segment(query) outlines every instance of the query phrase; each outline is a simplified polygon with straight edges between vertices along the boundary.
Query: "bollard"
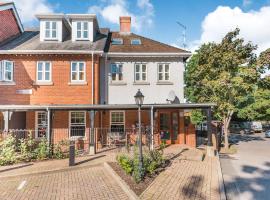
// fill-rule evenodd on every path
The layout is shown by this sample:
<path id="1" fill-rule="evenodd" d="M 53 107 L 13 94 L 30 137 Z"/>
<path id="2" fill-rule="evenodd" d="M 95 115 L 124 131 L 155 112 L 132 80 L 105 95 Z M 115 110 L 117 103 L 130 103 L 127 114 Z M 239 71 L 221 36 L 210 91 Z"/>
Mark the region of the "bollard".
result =
<path id="1" fill-rule="evenodd" d="M 69 152 L 69 166 L 74 166 L 75 164 L 75 141 L 73 140 L 70 141 Z"/>

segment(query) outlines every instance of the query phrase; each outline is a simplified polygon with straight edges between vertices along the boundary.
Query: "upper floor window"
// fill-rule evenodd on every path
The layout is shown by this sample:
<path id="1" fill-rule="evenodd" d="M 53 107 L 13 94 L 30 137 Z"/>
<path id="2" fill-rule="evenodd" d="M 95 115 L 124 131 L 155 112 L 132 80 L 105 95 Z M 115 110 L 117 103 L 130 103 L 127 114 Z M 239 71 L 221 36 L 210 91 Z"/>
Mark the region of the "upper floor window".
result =
<path id="1" fill-rule="evenodd" d="M 135 81 L 146 81 L 147 77 L 147 69 L 146 64 L 135 64 Z"/>
<path id="2" fill-rule="evenodd" d="M 158 64 L 158 81 L 169 81 L 170 79 L 170 68 L 169 64 Z"/>
<path id="3" fill-rule="evenodd" d="M 57 39 L 57 22 L 55 21 L 46 21 L 45 24 L 45 39 L 53 40 Z"/>
<path id="4" fill-rule="evenodd" d="M 87 40 L 89 39 L 88 32 L 88 22 L 83 22 L 84 21 L 80 22 L 77 22 L 77 26 L 76 39 L 81 40 Z"/>
<path id="5" fill-rule="evenodd" d="M 12 61 L 2 60 L 4 61 L 0 61 L 0 81 L 13 81 L 13 73 L 14 63 Z"/>
<path id="6" fill-rule="evenodd" d="M 131 42 L 132 45 L 141 45 L 141 40 L 139 39 L 132 39 Z"/>
<path id="7" fill-rule="evenodd" d="M 123 79 L 123 66 L 122 64 L 118 64 L 114 63 L 112 64 L 111 65 L 111 73 L 112 81 L 122 81 Z"/>
<path id="8" fill-rule="evenodd" d="M 37 81 L 43 81 L 48 82 L 46 81 L 51 81 L 51 62 L 47 61 L 40 61 L 38 62 L 37 63 Z"/>
<path id="9" fill-rule="evenodd" d="M 85 62 L 75 61 L 73 62 L 71 62 L 71 81 L 76 81 L 74 82 L 79 81 L 79 82 L 81 81 L 85 81 Z"/>
<path id="10" fill-rule="evenodd" d="M 122 45 L 123 43 L 123 39 L 121 38 L 113 38 L 111 42 L 113 45 Z"/>

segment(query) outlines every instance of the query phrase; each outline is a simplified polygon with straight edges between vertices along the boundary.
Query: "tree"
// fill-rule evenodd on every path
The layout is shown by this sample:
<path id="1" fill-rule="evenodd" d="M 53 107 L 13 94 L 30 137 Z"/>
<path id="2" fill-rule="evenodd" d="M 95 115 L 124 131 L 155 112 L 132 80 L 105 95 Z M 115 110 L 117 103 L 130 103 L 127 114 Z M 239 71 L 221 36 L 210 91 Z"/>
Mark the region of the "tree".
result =
<path id="1" fill-rule="evenodd" d="M 258 48 L 249 42 L 245 43 L 243 39 L 238 37 L 240 30 L 236 28 L 235 30 L 226 34 L 221 43 L 208 43 L 201 46 L 191 58 L 187 65 L 185 76 L 186 87 L 185 94 L 188 101 L 197 103 L 212 102 L 217 103 L 217 107 L 214 108 L 214 114 L 217 119 L 222 120 L 224 128 L 225 148 L 229 147 L 228 139 L 229 125 L 233 114 L 243 108 L 254 92 L 260 74 L 256 68 L 256 55 L 252 52 Z"/>

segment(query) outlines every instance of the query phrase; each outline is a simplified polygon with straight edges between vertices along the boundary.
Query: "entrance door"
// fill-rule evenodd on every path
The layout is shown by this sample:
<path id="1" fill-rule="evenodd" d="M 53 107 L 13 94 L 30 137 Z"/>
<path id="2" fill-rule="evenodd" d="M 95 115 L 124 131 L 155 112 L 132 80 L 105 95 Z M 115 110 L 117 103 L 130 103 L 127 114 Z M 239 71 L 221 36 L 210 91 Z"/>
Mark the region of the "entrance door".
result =
<path id="1" fill-rule="evenodd" d="M 179 124 L 178 112 L 160 112 L 159 117 L 159 125 L 160 137 L 162 141 L 163 142 L 167 144 L 174 144 L 179 143 L 178 137 L 179 131 Z"/>

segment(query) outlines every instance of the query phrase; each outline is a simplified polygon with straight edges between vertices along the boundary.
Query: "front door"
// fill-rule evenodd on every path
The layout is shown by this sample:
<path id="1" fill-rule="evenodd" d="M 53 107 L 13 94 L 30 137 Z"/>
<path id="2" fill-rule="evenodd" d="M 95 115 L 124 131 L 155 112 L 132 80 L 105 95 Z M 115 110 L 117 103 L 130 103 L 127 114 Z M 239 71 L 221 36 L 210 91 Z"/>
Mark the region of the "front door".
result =
<path id="1" fill-rule="evenodd" d="M 168 144 L 174 144 L 179 143 L 178 137 L 179 131 L 179 123 L 178 112 L 174 111 L 176 112 L 160 112 L 159 117 L 159 125 L 160 137 L 162 142 Z"/>

